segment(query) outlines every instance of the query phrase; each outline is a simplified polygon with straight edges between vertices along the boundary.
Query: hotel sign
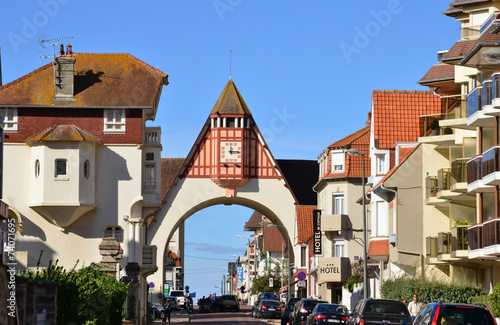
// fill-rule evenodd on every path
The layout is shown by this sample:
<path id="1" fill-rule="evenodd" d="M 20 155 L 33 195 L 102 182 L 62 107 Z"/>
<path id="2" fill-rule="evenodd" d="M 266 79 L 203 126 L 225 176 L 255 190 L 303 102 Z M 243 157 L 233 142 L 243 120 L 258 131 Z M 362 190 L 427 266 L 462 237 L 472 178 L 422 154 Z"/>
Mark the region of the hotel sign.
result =
<path id="1" fill-rule="evenodd" d="M 350 276 L 349 259 L 348 257 L 319 257 L 319 265 L 317 270 L 318 274 L 318 283 L 331 282 L 342 282 L 347 280 L 348 276 Z"/>
<path id="2" fill-rule="evenodd" d="M 313 248 L 314 255 L 322 255 L 322 245 L 321 224 L 321 210 L 313 210 L 313 246 L 314 250 Z"/>

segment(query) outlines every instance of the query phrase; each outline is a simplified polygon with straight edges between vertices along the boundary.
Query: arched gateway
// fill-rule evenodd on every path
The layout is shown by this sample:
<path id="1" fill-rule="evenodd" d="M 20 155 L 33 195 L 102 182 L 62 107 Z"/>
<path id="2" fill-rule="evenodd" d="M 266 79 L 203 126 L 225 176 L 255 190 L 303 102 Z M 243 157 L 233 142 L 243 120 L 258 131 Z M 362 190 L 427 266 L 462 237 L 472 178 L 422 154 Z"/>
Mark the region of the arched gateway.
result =
<path id="1" fill-rule="evenodd" d="M 156 246 L 159 270 L 153 273 L 143 275 L 144 279 L 143 283 L 152 282 L 160 284 L 165 283 L 164 274 L 165 257 L 168 252 L 168 243 L 172 235 L 182 222 L 198 211 L 207 207 L 220 204 L 229 205 L 237 204 L 259 211 L 274 223 L 282 226 L 280 230 L 285 238 L 293 236 L 295 224 L 295 208 L 296 200 L 282 173 L 257 127 L 248 108 L 233 81 L 229 80 L 211 112 L 176 179 L 168 192 L 160 210 L 150 224 L 147 233 L 147 245 Z M 155 296 L 160 293 L 160 286 L 156 286 Z"/>

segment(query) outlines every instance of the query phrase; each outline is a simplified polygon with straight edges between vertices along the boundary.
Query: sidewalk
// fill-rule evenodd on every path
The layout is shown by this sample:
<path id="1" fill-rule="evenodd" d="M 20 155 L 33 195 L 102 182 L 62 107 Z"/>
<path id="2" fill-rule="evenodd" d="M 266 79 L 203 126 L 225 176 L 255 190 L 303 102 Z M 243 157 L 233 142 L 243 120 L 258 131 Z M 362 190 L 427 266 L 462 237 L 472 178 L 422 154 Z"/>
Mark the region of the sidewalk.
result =
<path id="1" fill-rule="evenodd" d="M 180 311 L 176 311 L 172 312 L 171 317 L 170 323 L 182 324 L 186 324 L 187 325 L 190 321 L 190 314 L 186 313 L 188 312 L 184 310 Z M 153 325 L 168 324 L 168 320 L 165 324 L 160 320 L 162 319 L 158 319 L 153 323 L 147 325 Z"/>

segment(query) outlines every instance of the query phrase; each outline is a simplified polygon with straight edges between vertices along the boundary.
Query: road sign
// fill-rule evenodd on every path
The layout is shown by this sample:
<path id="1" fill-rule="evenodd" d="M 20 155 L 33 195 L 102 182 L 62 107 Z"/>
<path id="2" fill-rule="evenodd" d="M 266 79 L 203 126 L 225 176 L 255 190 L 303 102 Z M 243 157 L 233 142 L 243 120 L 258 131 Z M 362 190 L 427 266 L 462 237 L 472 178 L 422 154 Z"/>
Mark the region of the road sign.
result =
<path id="1" fill-rule="evenodd" d="M 242 266 L 238 266 L 237 271 L 237 279 L 239 283 L 242 283 L 243 281 L 243 268 Z"/>
<path id="2" fill-rule="evenodd" d="M 155 288 L 155 286 L 154 282 L 150 282 L 149 285 L 150 288 Z"/>
<path id="3" fill-rule="evenodd" d="M 298 287 L 302 288 L 306 287 L 306 281 L 298 281 L 297 284 Z"/>
<path id="4" fill-rule="evenodd" d="M 271 287 L 272 289 L 273 285 L 273 278 L 269 278 L 269 287 Z"/>
<path id="5" fill-rule="evenodd" d="M 164 295 L 167 296 L 169 296 L 170 292 L 170 287 L 169 283 L 165 283 L 164 291 Z"/>
<path id="6" fill-rule="evenodd" d="M 297 275 L 298 280 L 302 280 L 301 281 L 306 279 L 306 274 L 303 272 L 299 272 Z"/>

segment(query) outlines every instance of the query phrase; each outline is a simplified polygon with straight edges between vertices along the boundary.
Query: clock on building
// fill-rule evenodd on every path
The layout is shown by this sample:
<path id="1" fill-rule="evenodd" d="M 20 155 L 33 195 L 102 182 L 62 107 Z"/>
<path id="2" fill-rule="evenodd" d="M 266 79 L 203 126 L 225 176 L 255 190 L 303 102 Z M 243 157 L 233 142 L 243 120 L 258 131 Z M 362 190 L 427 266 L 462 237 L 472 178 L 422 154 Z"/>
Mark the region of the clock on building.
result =
<path id="1" fill-rule="evenodd" d="M 241 163 L 241 141 L 224 141 L 222 142 L 221 143 L 221 152 L 220 150 L 221 158 L 221 162 L 224 163 Z"/>

